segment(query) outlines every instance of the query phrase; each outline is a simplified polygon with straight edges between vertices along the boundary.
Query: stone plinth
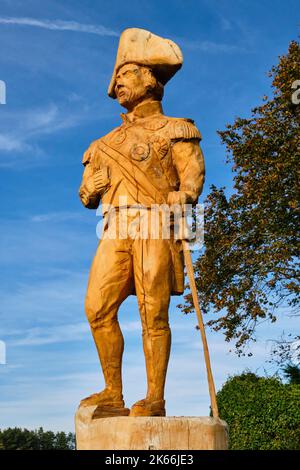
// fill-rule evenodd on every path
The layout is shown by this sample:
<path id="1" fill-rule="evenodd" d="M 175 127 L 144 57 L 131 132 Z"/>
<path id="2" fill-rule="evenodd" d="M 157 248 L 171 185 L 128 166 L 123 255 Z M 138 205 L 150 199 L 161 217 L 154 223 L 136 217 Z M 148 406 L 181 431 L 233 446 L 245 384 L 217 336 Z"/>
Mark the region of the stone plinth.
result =
<path id="1" fill-rule="evenodd" d="M 226 423 L 222 420 L 209 417 L 119 417 L 92 419 L 95 406 L 78 408 L 75 419 L 77 450 L 84 450 L 205 450 L 226 450 L 228 446 L 228 428 Z"/>

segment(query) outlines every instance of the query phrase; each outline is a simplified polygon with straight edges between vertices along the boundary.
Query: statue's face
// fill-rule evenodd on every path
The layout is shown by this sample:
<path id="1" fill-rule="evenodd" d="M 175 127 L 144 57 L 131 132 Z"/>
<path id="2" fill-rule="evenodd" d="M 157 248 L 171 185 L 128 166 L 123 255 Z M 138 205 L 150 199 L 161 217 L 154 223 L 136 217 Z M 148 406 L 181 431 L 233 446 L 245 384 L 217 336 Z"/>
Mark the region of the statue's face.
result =
<path id="1" fill-rule="evenodd" d="M 126 64 L 120 68 L 116 77 L 115 93 L 119 104 L 127 109 L 131 109 L 134 105 L 140 102 L 147 95 L 148 89 L 147 90 L 145 75 L 143 71 L 143 68 L 135 64 Z"/>

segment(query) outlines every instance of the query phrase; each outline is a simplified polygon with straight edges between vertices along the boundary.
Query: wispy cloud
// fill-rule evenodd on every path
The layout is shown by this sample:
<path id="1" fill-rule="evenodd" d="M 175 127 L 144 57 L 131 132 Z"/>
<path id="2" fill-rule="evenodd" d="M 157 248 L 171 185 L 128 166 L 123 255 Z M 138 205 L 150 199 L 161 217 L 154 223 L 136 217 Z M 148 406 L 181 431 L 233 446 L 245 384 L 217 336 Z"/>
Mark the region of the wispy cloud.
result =
<path id="1" fill-rule="evenodd" d="M 6 152 L 24 152 L 29 150 L 33 150 L 33 146 L 29 144 L 29 140 L 40 135 L 51 134 L 58 131 L 75 126 L 82 119 L 82 115 L 78 114 L 72 114 L 69 110 L 65 110 L 52 103 L 50 103 L 43 108 L 39 108 L 17 111 L 3 116 L 4 132 L 0 134 L 0 150 Z M 6 158 L 0 165 L 8 166 Z"/>
<path id="2" fill-rule="evenodd" d="M 1 129 L 0 136 L 0 150 L 1 154 L 0 163 L 0 168 L 8 168 L 30 166 L 38 164 L 39 166 L 44 160 L 39 157 L 45 157 L 45 151 L 39 144 L 38 139 L 44 136 L 51 135 L 67 129 L 73 128 L 87 120 L 93 119 L 93 114 L 89 112 L 90 110 L 89 106 L 82 106 L 74 108 L 72 103 L 66 102 L 59 105 L 53 103 L 49 103 L 37 108 L 25 109 L 21 109 L 3 114 L 0 124 Z M 20 155 L 26 154 L 26 159 L 20 159 Z"/>
<path id="3" fill-rule="evenodd" d="M 27 144 L 26 143 L 23 138 L 14 138 L 17 136 L 10 134 L 6 133 L 8 134 L 1 134 L 0 137 L 0 149 L 1 151 L 10 152 L 22 152 L 31 150 L 31 146 Z M 0 160 L 0 166 L 8 166 L 7 164 L 7 160 L 3 160 L 2 163 Z"/>
<path id="4" fill-rule="evenodd" d="M 88 322 L 81 322 L 76 324 L 66 324 L 58 326 L 50 327 L 43 327 L 45 328 L 38 327 L 32 328 L 22 332 L 21 337 L 13 340 L 10 344 L 13 346 L 40 346 L 50 344 L 63 343 L 73 341 L 77 341 L 87 334 L 89 331 Z"/>
<path id="5" fill-rule="evenodd" d="M 221 27 L 223 31 L 227 31 L 232 30 L 232 22 L 226 18 L 225 17 L 221 17 L 220 19 Z"/>
<path id="6" fill-rule="evenodd" d="M 0 17 L 0 24 L 8 25 L 23 26 L 35 27 L 42 28 L 50 30 L 59 31 L 70 31 L 82 33 L 94 34 L 102 36 L 112 36 L 114 37 L 119 36 L 119 33 L 106 27 L 102 25 L 83 24 L 75 21 L 67 21 L 56 19 L 58 20 L 39 19 L 28 17 Z"/>
<path id="7" fill-rule="evenodd" d="M 23 346 L 40 346 L 60 343 L 62 344 L 67 342 L 78 341 L 91 332 L 87 321 L 74 323 L 68 323 L 57 326 L 50 326 L 48 325 L 30 328 L 26 330 L 22 330 L 18 329 L 6 332 L 5 331 L 5 336 L 9 343 L 10 347 Z M 140 321 L 126 321 L 122 323 L 122 331 L 132 335 L 137 335 L 141 333 L 141 325 Z"/>
<path id="8" fill-rule="evenodd" d="M 23 108 L 12 111 L 7 109 L 0 118 L 0 156 L 0 167 L 7 168 L 32 166 L 37 164 L 41 165 L 44 160 L 35 158 L 45 156 L 45 152 L 38 139 L 41 137 L 51 135 L 65 130 L 74 128 L 87 122 L 104 120 L 115 115 L 110 112 L 100 112 L 96 105 L 85 103 L 81 97 L 77 96 L 75 100 L 67 96 L 65 100 L 57 104 L 53 102 L 46 103 L 42 106 L 25 109 Z M 19 157 L 26 154 L 25 160 Z M 82 101 L 79 106 L 78 100 Z"/>
<path id="9" fill-rule="evenodd" d="M 63 222 L 73 220 L 85 220 L 84 214 L 81 212 L 62 211 L 58 212 L 52 212 L 34 215 L 30 217 L 30 221 L 37 223 L 43 223 L 52 222 L 50 223 Z"/>
<path id="10" fill-rule="evenodd" d="M 203 52 L 212 53 L 226 53 L 245 52 L 247 49 L 240 45 L 211 41 L 205 40 L 206 41 L 196 40 L 180 39 L 179 41 L 181 45 L 187 49 L 192 50 L 199 50 Z"/>

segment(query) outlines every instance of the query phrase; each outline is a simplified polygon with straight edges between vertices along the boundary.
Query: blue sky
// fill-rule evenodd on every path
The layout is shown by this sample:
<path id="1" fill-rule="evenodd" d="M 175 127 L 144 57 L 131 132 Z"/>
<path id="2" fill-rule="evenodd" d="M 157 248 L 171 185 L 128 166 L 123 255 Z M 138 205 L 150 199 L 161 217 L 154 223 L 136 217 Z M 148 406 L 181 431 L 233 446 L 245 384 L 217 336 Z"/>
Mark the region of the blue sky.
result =
<path id="1" fill-rule="evenodd" d="M 0 262 L 0 337 L 7 345 L 7 365 L 0 365 L 0 427 L 17 426 L 58 430 L 73 430 L 73 416 L 80 399 L 102 388 L 103 382 L 96 353 L 83 309 L 85 290 L 90 265 L 98 242 L 95 231 L 98 220 L 94 212 L 83 209 L 77 195 L 82 173 L 81 158 L 89 143 L 120 124 L 121 107 L 106 94 L 113 67 L 120 32 L 127 27 L 140 27 L 176 41 L 184 53 L 184 66 L 165 89 L 164 110 L 168 115 L 194 118 L 203 135 L 203 150 L 206 158 L 207 178 L 202 201 L 211 184 L 232 186 L 232 172 L 225 162 L 225 152 L 216 133 L 237 116 L 248 116 L 250 108 L 261 102 L 262 96 L 271 92 L 267 72 L 297 35 L 299 6 L 297 1 L 202 0 L 96 1 L 21 1 L 0 0 L 0 80 L 6 81 L 7 103 L 0 106 L 1 229 Z M 196 318 L 183 316 L 176 307 L 179 298 L 174 298 L 170 310 L 170 320 L 173 332 L 173 347 L 166 389 L 168 415 L 208 415 L 209 400 L 199 333 L 195 329 Z M 292 318 L 283 318 L 275 325 L 264 323 L 258 330 L 256 343 L 251 350 L 253 357 L 238 358 L 230 352 L 221 333 L 208 333 L 217 390 L 230 375 L 249 368 L 262 374 L 273 370 L 267 362 L 271 339 L 294 327 Z M 145 374 L 136 299 L 131 296 L 121 308 L 120 317 L 126 342 L 124 361 L 124 394 L 128 405 L 143 397 L 145 392 Z"/>

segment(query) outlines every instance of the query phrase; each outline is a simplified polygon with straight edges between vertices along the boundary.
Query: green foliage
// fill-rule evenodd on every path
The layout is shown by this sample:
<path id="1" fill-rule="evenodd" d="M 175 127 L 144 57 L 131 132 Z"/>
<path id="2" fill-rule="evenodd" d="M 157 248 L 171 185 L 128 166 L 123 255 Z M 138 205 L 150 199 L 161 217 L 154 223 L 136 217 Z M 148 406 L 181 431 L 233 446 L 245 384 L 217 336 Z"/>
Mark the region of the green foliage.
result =
<path id="1" fill-rule="evenodd" d="M 61 450 L 75 450 L 75 438 L 74 434 L 61 432 L 55 433 L 51 431 L 43 431 L 43 427 L 34 431 L 30 431 L 26 429 L 16 428 L 9 428 L 4 430 L 0 430 L 0 450 L 52 450 L 56 449 Z"/>
<path id="2" fill-rule="evenodd" d="M 230 449 L 237 450 L 278 450 L 283 449 L 300 450 L 300 386 L 293 384 L 284 384 L 274 377 L 268 378 L 259 377 L 252 373 L 243 373 L 242 375 L 229 378 L 217 395 L 217 400 L 221 418 L 225 420 L 229 426 Z"/>
<path id="3" fill-rule="evenodd" d="M 275 321 L 281 307 L 296 311 L 300 298 L 299 275 L 299 241 L 298 232 L 300 227 L 298 204 L 299 198 L 300 106 L 292 103 L 292 83 L 300 77 L 300 44 L 294 41 L 290 45 L 287 55 L 280 58 L 279 64 L 271 69 L 273 97 L 265 97 L 262 105 L 253 109 L 251 119 L 238 118 L 219 134 L 227 149 L 227 162 L 231 164 L 234 175 L 234 191 L 230 198 L 226 196 L 225 189 L 213 186 L 205 202 L 205 250 L 195 262 L 196 281 L 203 312 L 214 316 L 208 323 L 215 331 L 222 330 L 227 341 L 235 340 L 238 353 L 242 353 L 244 345 L 255 337 L 256 325 L 263 320 Z M 183 310 L 186 314 L 193 309 L 191 295 L 187 294 Z"/>

